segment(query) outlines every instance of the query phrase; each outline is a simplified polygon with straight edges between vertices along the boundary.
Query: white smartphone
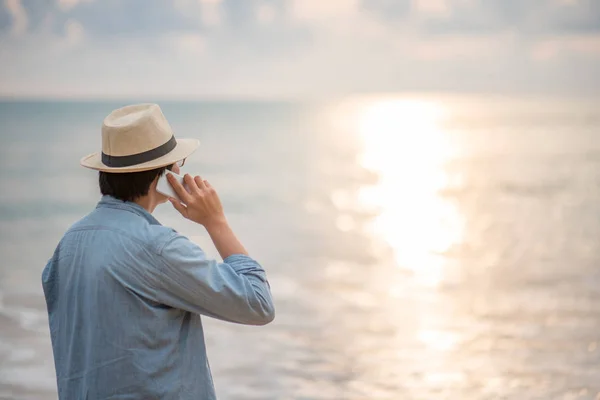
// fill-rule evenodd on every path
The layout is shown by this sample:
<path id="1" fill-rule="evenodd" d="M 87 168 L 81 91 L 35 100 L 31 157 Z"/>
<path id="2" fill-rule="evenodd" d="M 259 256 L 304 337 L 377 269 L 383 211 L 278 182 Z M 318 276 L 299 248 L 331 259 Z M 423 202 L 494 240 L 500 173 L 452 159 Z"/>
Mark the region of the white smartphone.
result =
<path id="1" fill-rule="evenodd" d="M 165 173 L 158 179 L 156 190 L 160 193 L 166 196 L 175 198 L 181 200 L 167 179 L 167 174 L 172 174 L 181 185 L 187 190 L 188 189 L 184 182 L 183 176 L 177 174 L 169 171 L 165 171 Z"/>

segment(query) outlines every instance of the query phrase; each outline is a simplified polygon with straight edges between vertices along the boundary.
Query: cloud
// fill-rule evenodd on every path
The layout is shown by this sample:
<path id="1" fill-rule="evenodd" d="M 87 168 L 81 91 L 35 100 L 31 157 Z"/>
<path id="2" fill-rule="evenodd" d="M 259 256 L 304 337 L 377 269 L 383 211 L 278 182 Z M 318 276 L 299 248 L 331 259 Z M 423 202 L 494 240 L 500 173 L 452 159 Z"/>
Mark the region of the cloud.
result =
<path id="1" fill-rule="evenodd" d="M 260 24 L 269 24 L 275 21 L 277 15 L 277 11 L 274 6 L 270 4 L 265 3 L 259 5 L 257 12 L 257 19 Z"/>
<path id="2" fill-rule="evenodd" d="M 8 12 L 12 19 L 12 27 L 11 32 L 16 35 L 20 35 L 24 33 L 27 29 L 28 21 L 27 14 L 20 1 L 21 0 L 5 0 L 5 5 Z"/>
<path id="3" fill-rule="evenodd" d="M 405 21 L 410 14 L 413 7 L 411 0 L 362 0 L 361 5 L 363 9 L 378 17 L 382 20 L 396 25 L 396 26 Z"/>
<path id="4" fill-rule="evenodd" d="M 592 72 L 600 68 L 600 2 L 596 0 L 165 0 L 8 0 L 0 10 L 0 93 L 68 93 L 73 95 L 148 94 L 182 96 L 306 96 L 367 91 L 419 90 L 593 92 L 600 89 L 600 79 Z"/>
<path id="5" fill-rule="evenodd" d="M 419 32 L 426 34 L 483 34 L 500 31 L 513 30 L 525 35 L 540 35 L 556 33 L 600 33 L 600 3 L 596 0 L 417 0 L 410 1 L 404 0 L 393 1 L 387 0 L 363 0 L 363 8 L 384 21 L 399 26 L 411 19 L 418 22 L 415 26 Z"/>
<path id="6" fill-rule="evenodd" d="M 79 4 L 85 2 L 90 2 L 94 0 L 58 0 L 58 6 L 61 10 L 66 11 L 75 7 Z"/>
<path id="7" fill-rule="evenodd" d="M 290 13 L 294 18 L 305 21 L 324 21 L 334 19 L 345 19 L 353 17 L 358 14 L 358 2 L 354 0 L 335 0 L 325 1 L 303 0 L 292 0 L 290 3 Z"/>
<path id="8" fill-rule="evenodd" d="M 74 46 L 80 44 L 84 39 L 85 34 L 83 26 L 77 21 L 73 20 L 68 20 L 65 24 L 65 30 L 66 40 L 68 44 Z"/>
<path id="9" fill-rule="evenodd" d="M 357 0 L 176 0 L 172 2 L 161 0 L 59 0 L 42 2 L 38 0 L 4 0 L 6 9 L 12 18 L 14 30 L 26 30 L 29 21 L 33 29 L 40 25 L 48 15 L 53 15 L 59 22 L 74 18 L 95 35 L 159 35 L 166 32 L 202 30 L 226 24 L 230 29 L 243 30 L 261 23 L 279 20 L 297 21 L 327 28 L 327 23 L 333 21 L 375 18 L 401 30 L 408 25 L 421 34 L 462 34 L 485 33 L 512 29 L 522 34 L 548 34 L 557 33 L 594 34 L 600 31 L 600 1 L 594 0 Z M 0 17 L 6 25 L 6 11 Z"/>
<path id="10" fill-rule="evenodd" d="M 91 35 L 98 37 L 108 36 L 113 38 L 119 36 L 130 36 L 134 37 L 153 36 L 175 31 L 192 31 L 199 27 L 199 16 L 195 15 L 194 10 L 190 9 L 190 12 L 183 12 L 172 6 L 171 2 L 160 0 L 144 0 L 144 4 L 134 1 L 105 0 L 82 4 L 63 14 L 63 18 L 70 18 L 77 19 Z"/>
<path id="11" fill-rule="evenodd" d="M 207 27 L 211 27 L 218 26 L 221 22 L 222 18 L 221 9 L 221 0 L 200 0 L 201 8 L 199 12 L 201 20 L 203 26 Z"/>
<path id="12" fill-rule="evenodd" d="M 413 4 L 416 13 L 420 15 L 431 15 L 446 16 L 451 13 L 451 7 L 448 0 L 415 0 Z"/>

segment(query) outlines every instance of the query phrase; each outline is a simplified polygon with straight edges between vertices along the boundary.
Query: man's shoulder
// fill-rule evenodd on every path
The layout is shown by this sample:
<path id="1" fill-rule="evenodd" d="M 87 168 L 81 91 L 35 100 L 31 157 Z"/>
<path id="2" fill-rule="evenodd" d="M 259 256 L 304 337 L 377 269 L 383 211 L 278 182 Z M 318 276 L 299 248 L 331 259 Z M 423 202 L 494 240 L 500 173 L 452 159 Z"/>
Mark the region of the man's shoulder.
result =
<path id="1" fill-rule="evenodd" d="M 162 250 L 167 243 L 172 240 L 179 235 L 177 231 L 172 228 L 166 226 L 160 225 L 153 225 L 149 224 L 147 227 L 147 234 L 148 238 L 152 243 L 155 247 L 155 251 L 160 254 Z"/>
<path id="2" fill-rule="evenodd" d="M 99 240 L 121 240 L 124 238 L 159 253 L 166 243 L 179 235 L 174 229 L 157 223 L 153 224 L 138 216 L 125 212 L 110 212 L 116 210 L 96 209 L 73 224 L 65 233 L 63 240 L 67 237 L 73 234 L 78 233 L 85 235 L 87 232 L 93 234 Z"/>

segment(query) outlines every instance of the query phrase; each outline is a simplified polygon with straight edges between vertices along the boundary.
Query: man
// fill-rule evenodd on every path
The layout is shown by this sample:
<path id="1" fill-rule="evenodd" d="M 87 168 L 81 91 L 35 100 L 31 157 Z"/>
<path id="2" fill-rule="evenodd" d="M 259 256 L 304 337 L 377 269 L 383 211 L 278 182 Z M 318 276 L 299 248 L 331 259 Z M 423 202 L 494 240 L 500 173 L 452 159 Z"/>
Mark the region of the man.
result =
<path id="1" fill-rule="evenodd" d="M 169 170 L 179 174 L 179 167 L 199 145 L 198 140 L 175 139 L 168 123 L 157 104 L 140 104 L 115 110 L 104 121 L 102 129 L 102 152 L 83 157 L 81 165 L 99 171 L 99 186 L 103 196 L 95 210 L 75 224 L 66 232 L 44 270 L 42 280 L 47 306 L 60 400 L 88 399 L 214 399 L 215 395 L 204 342 L 201 314 L 241 324 L 264 325 L 274 320 L 274 308 L 266 275 L 261 266 L 250 257 L 229 226 L 216 191 L 206 180 L 186 174 L 184 178 L 187 190 L 169 175 L 169 181 L 180 199 L 168 198 L 156 191 L 157 180 Z M 172 229 L 162 226 L 151 214 L 158 205 L 169 201 L 184 217 L 205 227 L 224 263 L 207 258 L 202 249 Z"/>

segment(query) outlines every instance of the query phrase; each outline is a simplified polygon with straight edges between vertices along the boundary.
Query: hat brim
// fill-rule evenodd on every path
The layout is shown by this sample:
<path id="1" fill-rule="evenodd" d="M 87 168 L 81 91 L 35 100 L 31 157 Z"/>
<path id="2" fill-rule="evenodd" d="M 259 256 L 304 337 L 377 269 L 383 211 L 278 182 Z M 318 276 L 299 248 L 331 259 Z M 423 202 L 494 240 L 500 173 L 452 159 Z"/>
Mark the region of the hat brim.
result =
<path id="1" fill-rule="evenodd" d="M 154 160 L 143 163 L 125 167 L 110 167 L 104 164 L 101 159 L 101 152 L 94 153 L 86 156 L 80 160 L 80 164 L 84 167 L 104 172 L 119 173 L 125 173 L 146 171 L 171 165 L 178 161 L 188 157 L 198 148 L 200 144 L 199 140 L 193 139 L 176 139 L 177 143 L 176 147 L 170 152 Z"/>

